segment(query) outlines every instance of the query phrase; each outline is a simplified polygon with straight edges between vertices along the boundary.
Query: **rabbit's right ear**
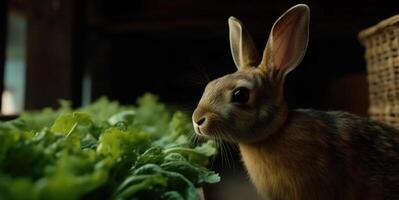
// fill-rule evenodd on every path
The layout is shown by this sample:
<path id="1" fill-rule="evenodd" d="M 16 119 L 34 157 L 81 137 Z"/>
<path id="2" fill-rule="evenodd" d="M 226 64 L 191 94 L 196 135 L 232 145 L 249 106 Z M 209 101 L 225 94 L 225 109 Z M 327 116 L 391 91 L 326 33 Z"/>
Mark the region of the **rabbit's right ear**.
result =
<path id="1" fill-rule="evenodd" d="M 285 12 L 274 24 L 270 33 L 269 37 L 263 56 L 262 61 L 259 67 L 265 71 L 277 75 L 277 77 L 284 79 L 284 77 L 300 63 L 304 56 L 307 48 L 309 31 L 309 7 L 303 3 L 298 5 L 294 6 Z"/>
<path id="2" fill-rule="evenodd" d="M 240 69 L 247 67 L 256 67 L 260 63 L 260 59 L 258 50 L 257 50 L 251 37 L 245 28 L 239 20 L 234 17 L 230 17 L 228 20 L 229 27 L 230 43 L 231 51 L 234 62 L 237 68 Z"/>

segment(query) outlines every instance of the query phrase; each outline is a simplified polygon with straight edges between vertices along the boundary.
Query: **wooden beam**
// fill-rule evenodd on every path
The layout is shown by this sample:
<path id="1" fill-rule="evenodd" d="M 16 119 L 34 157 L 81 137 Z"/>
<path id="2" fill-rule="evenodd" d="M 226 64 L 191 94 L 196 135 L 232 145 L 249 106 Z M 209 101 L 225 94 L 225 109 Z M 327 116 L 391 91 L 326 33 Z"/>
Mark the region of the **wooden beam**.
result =
<path id="1" fill-rule="evenodd" d="M 83 1 L 75 0 L 34 0 L 28 1 L 27 12 L 27 56 L 26 93 L 25 106 L 27 110 L 38 109 L 49 106 L 53 107 L 58 106 L 58 99 L 70 99 L 75 106 L 80 105 L 81 97 L 81 82 L 84 52 L 83 38 L 84 36 L 84 5 Z"/>

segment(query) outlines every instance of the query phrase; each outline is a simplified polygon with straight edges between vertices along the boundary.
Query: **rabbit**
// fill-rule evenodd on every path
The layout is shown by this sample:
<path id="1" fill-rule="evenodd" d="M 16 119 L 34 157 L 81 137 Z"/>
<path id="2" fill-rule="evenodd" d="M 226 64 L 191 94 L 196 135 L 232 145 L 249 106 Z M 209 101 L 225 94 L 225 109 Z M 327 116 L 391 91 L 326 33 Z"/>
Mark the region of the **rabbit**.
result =
<path id="1" fill-rule="evenodd" d="M 399 131 L 385 124 L 348 113 L 337 111 L 319 111 L 308 109 L 290 110 L 284 98 L 284 81 L 288 73 L 299 65 L 307 49 L 310 11 L 308 5 L 300 4 L 291 8 L 276 20 L 271 30 L 265 49 L 261 58 L 250 35 L 239 20 L 233 17 L 228 18 L 231 54 L 238 71 L 214 80 L 208 83 L 198 104 L 192 115 L 193 126 L 196 134 L 206 138 L 220 139 L 238 144 L 243 163 L 253 184 L 263 198 L 273 200 L 328 200 L 332 199 L 355 200 L 399 199 Z"/>

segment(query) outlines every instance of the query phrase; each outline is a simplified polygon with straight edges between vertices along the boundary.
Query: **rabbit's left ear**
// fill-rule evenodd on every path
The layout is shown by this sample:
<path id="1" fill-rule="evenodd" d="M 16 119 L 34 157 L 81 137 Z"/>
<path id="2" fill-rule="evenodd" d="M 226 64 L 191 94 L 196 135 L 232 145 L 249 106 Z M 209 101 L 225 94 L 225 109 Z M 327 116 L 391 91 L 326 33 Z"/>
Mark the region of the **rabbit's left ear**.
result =
<path id="1" fill-rule="evenodd" d="M 239 20 L 234 17 L 230 17 L 228 20 L 229 27 L 230 43 L 231 51 L 234 62 L 237 68 L 240 69 L 248 67 L 256 67 L 260 63 L 260 59 L 258 50 L 257 50 L 251 37 L 245 28 Z"/>
<path id="2" fill-rule="evenodd" d="M 263 55 L 262 61 L 259 67 L 264 70 L 270 73 L 277 73 L 280 78 L 283 78 L 301 62 L 305 54 L 307 48 L 309 31 L 309 7 L 303 3 L 298 5 L 294 6 L 288 10 L 274 23 Z"/>

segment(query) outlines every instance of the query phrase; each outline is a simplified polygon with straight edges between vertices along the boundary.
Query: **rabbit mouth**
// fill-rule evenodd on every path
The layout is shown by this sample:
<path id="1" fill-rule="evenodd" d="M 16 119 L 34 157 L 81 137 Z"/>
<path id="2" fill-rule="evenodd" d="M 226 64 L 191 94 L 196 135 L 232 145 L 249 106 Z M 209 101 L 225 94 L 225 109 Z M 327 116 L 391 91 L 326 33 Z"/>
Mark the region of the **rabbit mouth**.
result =
<path id="1" fill-rule="evenodd" d="M 195 126 L 195 131 L 197 134 L 203 136 L 201 135 L 205 135 L 201 132 L 201 130 L 199 126 Z"/>
<path id="2" fill-rule="evenodd" d="M 202 128 L 198 126 L 195 126 L 194 129 L 196 134 L 202 137 L 207 138 L 215 138 L 211 135 L 213 134 L 210 134 L 206 131 L 202 130 L 206 128 Z"/>
<path id="3" fill-rule="evenodd" d="M 229 135 L 222 131 L 221 130 L 219 127 L 211 126 L 205 126 L 207 127 L 194 126 L 194 130 L 197 135 L 204 138 L 211 139 L 224 140 L 233 141 Z"/>
<path id="4" fill-rule="evenodd" d="M 206 127 L 201 127 L 197 125 L 194 125 L 194 130 L 196 134 L 202 137 L 208 138 L 212 138 L 212 134 L 209 134 L 208 128 Z"/>

